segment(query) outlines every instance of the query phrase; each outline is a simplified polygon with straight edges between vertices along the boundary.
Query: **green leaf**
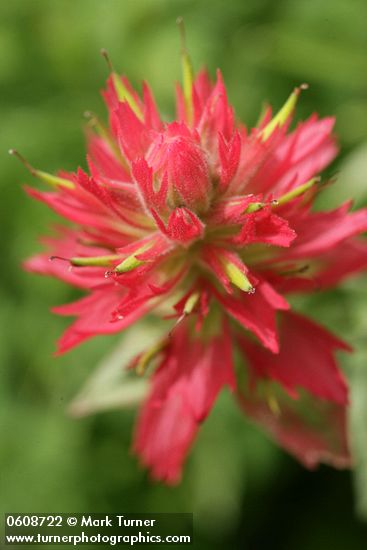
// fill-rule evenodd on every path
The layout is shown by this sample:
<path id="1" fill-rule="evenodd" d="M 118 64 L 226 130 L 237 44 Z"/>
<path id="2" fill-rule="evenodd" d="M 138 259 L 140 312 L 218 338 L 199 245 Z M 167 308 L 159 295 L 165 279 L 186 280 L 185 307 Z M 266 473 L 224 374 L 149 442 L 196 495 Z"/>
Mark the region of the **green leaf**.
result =
<path id="1" fill-rule="evenodd" d="M 79 417 L 85 416 L 95 413 L 112 409 L 131 407 L 139 403 L 145 396 L 147 389 L 147 380 L 137 376 L 135 372 L 127 369 L 134 357 L 156 343 L 167 331 L 167 324 L 159 322 L 152 323 L 148 322 L 140 322 L 125 331 L 121 341 L 115 349 L 108 356 L 104 358 L 79 392 L 69 405 L 68 411 L 72 416 Z"/>
<path id="2" fill-rule="evenodd" d="M 355 464 L 353 470 L 356 501 L 356 509 L 359 516 L 363 519 L 367 520 L 367 398 L 367 371 L 366 367 L 367 361 L 367 352 L 359 353 L 358 362 L 353 370 L 351 386 L 351 442 Z"/>

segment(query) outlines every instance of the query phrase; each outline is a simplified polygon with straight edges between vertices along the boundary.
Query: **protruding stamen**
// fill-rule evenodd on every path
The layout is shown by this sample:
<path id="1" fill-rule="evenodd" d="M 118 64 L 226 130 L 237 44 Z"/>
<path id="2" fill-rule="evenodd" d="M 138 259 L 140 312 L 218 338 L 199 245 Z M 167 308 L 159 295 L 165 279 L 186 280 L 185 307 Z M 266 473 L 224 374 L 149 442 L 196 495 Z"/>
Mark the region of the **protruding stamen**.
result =
<path id="1" fill-rule="evenodd" d="M 74 188 L 74 184 L 71 181 L 61 177 L 53 175 L 43 171 L 34 168 L 18 151 L 14 149 L 10 149 L 9 154 L 16 157 L 27 169 L 31 174 L 33 176 L 53 187 L 62 187 L 72 189 Z"/>
<path id="2" fill-rule="evenodd" d="M 187 315 L 191 314 L 197 303 L 200 297 L 200 292 L 196 291 L 189 296 L 185 303 L 183 310 L 184 315 Z"/>
<path id="3" fill-rule="evenodd" d="M 105 142 L 107 142 L 111 149 L 115 155 L 121 162 L 125 169 L 129 170 L 128 165 L 125 159 L 122 155 L 120 150 L 117 144 L 112 137 L 108 129 L 100 120 L 95 114 L 89 111 L 85 111 L 84 116 L 88 121 L 89 124 Z"/>
<path id="4" fill-rule="evenodd" d="M 197 303 L 200 298 L 200 292 L 196 291 L 191 294 L 190 295 L 187 299 L 184 305 L 182 313 L 178 318 L 175 323 L 170 332 L 169 333 L 169 337 L 172 337 L 173 332 L 176 328 L 186 317 L 192 313 Z"/>
<path id="5" fill-rule="evenodd" d="M 185 105 L 186 114 L 189 124 L 192 124 L 193 120 L 193 108 L 192 89 L 194 77 L 192 64 L 186 47 L 186 42 L 185 29 L 184 22 L 182 17 L 178 17 L 176 21 L 179 28 L 181 45 L 181 58 L 182 70 L 183 86 L 183 90 Z"/>
<path id="6" fill-rule="evenodd" d="M 104 59 L 105 59 L 109 69 L 112 74 L 114 71 L 112 63 L 108 53 L 106 49 L 104 48 L 103 47 L 100 51 L 101 54 Z"/>
<path id="7" fill-rule="evenodd" d="M 143 114 L 140 108 L 135 99 L 131 93 L 127 88 L 120 77 L 115 71 L 113 67 L 112 62 L 105 48 L 101 49 L 101 54 L 105 59 L 110 70 L 114 87 L 117 95 L 120 102 L 127 102 L 132 110 L 139 119 L 143 121 Z"/>
<path id="8" fill-rule="evenodd" d="M 108 267 L 112 265 L 116 261 L 120 258 L 116 255 L 110 255 L 94 257 L 76 257 L 66 258 L 54 255 L 49 258 L 51 262 L 56 259 L 69 262 L 72 266 L 79 267 Z"/>
<path id="9" fill-rule="evenodd" d="M 314 177 L 305 183 L 299 186 L 280 197 L 276 201 L 275 207 L 281 206 L 302 195 L 310 189 L 316 185 L 320 183 L 321 179 L 320 177 Z"/>
<path id="10" fill-rule="evenodd" d="M 144 374 L 146 370 L 152 361 L 164 348 L 167 344 L 167 339 L 163 339 L 154 345 L 140 356 L 136 365 L 136 373 L 140 376 Z"/>
<path id="11" fill-rule="evenodd" d="M 26 168 L 31 174 L 32 176 L 37 177 L 37 171 L 17 150 L 12 148 L 13 149 L 9 149 L 9 154 L 17 158 Z"/>
<path id="12" fill-rule="evenodd" d="M 265 141 L 268 139 L 277 127 L 282 127 L 286 122 L 291 115 L 296 105 L 299 96 L 301 91 L 308 88 L 308 84 L 301 84 L 297 89 L 296 87 L 283 106 L 267 125 L 264 128 L 261 133 L 262 140 Z"/>
<path id="13" fill-rule="evenodd" d="M 115 267 L 114 271 L 117 273 L 123 273 L 128 272 L 136 268 L 145 263 L 144 261 L 137 258 L 138 255 L 146 251 L 152 246 L 153 242 L 148 242 L 135 251 L 134 253 L 127 257 L 119 264 Z"/>
<path id="14" fill-rule="evenodd" d="M 251 294 L 254 292 L 254 288 L 246 275 L 241 271 L 239 267 L 232 262 L 224 260 L 223 264 L 225 272 L 232 284 L 233 284 L 242 290 Z"/>
<path id="15" fill-rule="evenodd" d="M 107 256 L 91 257 L 74 257 L 70 258 L 71 265 L 78 267 L 108 267 L 114 264 L 112 263 L 119 259 L 119 256 L 115 255 L 105 255 Z"/>
<path id="16" fill-rule="evenodd" d="M 131 255 L 124 260 L 117 266 L 116 266 L 114 271 L 118 273 L 123 273 L 131 271 L 136 268 L 143 264 L 144 262 L 138 259 L 137 259 L 135 255 Z"/>
<path id="17" fill-rule="evenodd" d="M 248 213 L 253 213 L 264 208 L 265 204 L 266 203 L 259 202 L 256 202 L 249 204 L 245 211 L 246 215 Z"/>

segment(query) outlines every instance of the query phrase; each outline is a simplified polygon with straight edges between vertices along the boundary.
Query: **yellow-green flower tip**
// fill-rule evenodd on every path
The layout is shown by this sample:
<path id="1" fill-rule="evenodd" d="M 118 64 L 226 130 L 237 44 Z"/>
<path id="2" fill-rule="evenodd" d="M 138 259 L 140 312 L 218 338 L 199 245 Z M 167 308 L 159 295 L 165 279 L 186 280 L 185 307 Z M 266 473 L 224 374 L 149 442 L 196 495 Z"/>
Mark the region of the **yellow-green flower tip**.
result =
<path id="1" fill-rule="evenodd" d="M 53 187 L 63 187 L 71 189 L 75 188 L 74 187 L 74 183 L 69 180 L 65 178 L 59 177 L 40 170 L 36 170 L 35 172 L 35 176 L 45 183 Z"/>
<path id="2" fill-rule="evenodd" d="M 140 108 L 135 99 L 123 82 L 120 76 L 116 73 L 114 69 L 110 58 L 106 49 L 101 49 L 101 54 L 105 59 L 111 73 L 113 85 L 115 89 L 118 98 L 120 102 L 127 102 L 130 107 L 136 116 L 141 120 L 143 120 L 143 114 Z"/>
<path id="3" fill-rule="evenodd" d="M 200 292 L 194 292 L 194 293 L 190 295 L 185 304 L 183 311 L 184 314 L 187 315 L 191 314 L 194 308 L 197 303 L 200 296 Z"/>
<path id="4" fill-rule="evenodd" d="M 268 139 L 277 127 L 282 127 L 287 121 L 292 114 L 294 110 L 299 96 L 301 91 L 308 88 L 308 84 L 303 84 L 293 90 L 285 103 L 279 111 L 265 127 L 261 133 L 262 140 L 265 141 Z"/>
<path id="5" fill-rule="evenodd" d="M 253 287 L 251 283 L 245 274 L 233 263 L 229 261 L 224 261 L 224 267 L 226 274 L 231 282 L 233 284 L 242 290 L 249 293 L 253 293 Z"/>
<path id="6" fill-rule="evenodd" d="M 183 90 L 187 120 L 191 124 L 193 120 L 193 106 L 192 91 L 194 76 L 191 60 L 186 47 L 185 29 L 183 19 L 182 17 L 178 17 L 176 21 L 180 31 L 181 47 L 181 64 L 182 68 Z"/>
<path id="7" fill-rule="evenodd" d="M 71 189 L 75 188 L 73 182 L 65 178 L 59 177 L 40 170 L 36 169 L 15 149 L 10 149 L 9 154 L 16 157 L 26 168 L 31 174 L 33 176 L 39 179 L 45 183 L 53 187 L 62 187 Z"/>
<path id="8" fill-rule="evenodd" d="M 295 188 L 282 196 L 278 198 L 274 204 L 275 207 L 283 205 L 300 196 L 307 192 L 310 189 L 319 183 L 320 183 L 320 177 L 314 177 L 309 180 L 305 183 Z"/>
<path id="9" fill-rule="evenodd" d="M 265 206 L 264 203 L 260 202 L 255 202 L 253 203 L 252 203 L 246 208 L 245 213 L 252 213 L 262 209 Z"/>
<path id="10" fill-rule="evenodd" d="M 119 264 L 115 267 L 114 271 L 118 273 L 123 273 L 131 271 L 144 263 L 143 261 L 137 259 L 135 255 L 131 255 L 125 259 Z"/>
<path id="11" fill-rule="evenodd" d="M 73 266 L 80 267 L 108 267 L 112 265 L 112 263 L 118 259 L 118 255 L 105 255 L 107 256 L 89 257 L 71 257 L 70 262 Z"/>

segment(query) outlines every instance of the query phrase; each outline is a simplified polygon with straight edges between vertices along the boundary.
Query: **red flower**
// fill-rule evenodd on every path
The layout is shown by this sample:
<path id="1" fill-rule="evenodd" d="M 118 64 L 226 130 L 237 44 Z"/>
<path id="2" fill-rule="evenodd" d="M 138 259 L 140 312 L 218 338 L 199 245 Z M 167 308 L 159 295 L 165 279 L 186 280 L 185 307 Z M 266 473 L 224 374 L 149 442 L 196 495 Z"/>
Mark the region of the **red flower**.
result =
<path id="1" fill-rule="evenodd" d="M 119 332 L 156 308 L 177 322 L 167 321 L 167 338 L 135 360 L 139 370 L 148 362 L 155 366 L 149 396 L 138 417 L 134 448 L 154 477 L 172 483 L 179 480 L 182 464 L 199 428 L 224 385 L 235 392 L 244 411 L 267 429 L 274 438 L 310 468 L 322 460 L 340 467 L 350 463 L 345 424 L 348 390 L 346 381 L 336 365 L 335 352 L 349 347 L 313 321 L 290 312 L 285 295 L 291 292 L 309 292 L 333 286 L 367 266 L 367 244 L 358 236 L 367 229 L 367 211 L 350 212 L 350 203 L 330 212 L 313 212 L 312 203 L 322 187 L 319 174 L 334 158 L 338 150 L 332 132 L 334 119 L 313 116 L 289 130 L 295 105 L 302 87 L 296 88 L 280 111 L 273 117 L 270 107 L 257 127 L 250 130 L 235 120 L 220 72 L 214 85 L 203 71 L 192 81 L 187 57 L 184 52 L 185 77 L 183 90 L 177 88 L 177 122 L 162 122 L 148 86 L 144 85 L 142 99 L 132 88 L 126 78 L 111 73 L 104 96 L 111 116 L 109 129 L 94 120 L 97 133 L 90 133 L 88 157 L 90 176 L 80 169 L 76 173 L 54 176 L 32 169 L 32 173 L 55 187 L 50 193 L 28 189 L 29 193 L 75 224 L 69 229 L 59 229 L 56 237 L 46 240 L 48 251 L 27 261 L 27 270 L 54 276 L 89 292 L 87 296 L 71 304 L 55 308 L 57 313 L 78 318 L 59 341 L 60 354 L 94 335 Z M 245 361 L 235 374 L 232 361 L 232 347 L 237 346 Z M 73 270 L 64 261 L 50 261 L 50 253 L 55 258 L 68 258 Z"/>

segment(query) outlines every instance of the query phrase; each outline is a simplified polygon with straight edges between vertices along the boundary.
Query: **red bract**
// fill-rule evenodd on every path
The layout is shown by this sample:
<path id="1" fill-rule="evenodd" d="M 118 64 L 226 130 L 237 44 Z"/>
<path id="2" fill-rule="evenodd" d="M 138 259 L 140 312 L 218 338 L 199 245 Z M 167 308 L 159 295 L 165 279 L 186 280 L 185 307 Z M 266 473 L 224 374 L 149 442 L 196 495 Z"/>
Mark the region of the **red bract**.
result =
<path id="1" fill-rule="evenodd" d="M 332 132 L 334 120 L 313 115 L 290 131 L 294 108 L 302 87 L 296 88 L 280 111 L 274 116 L 269 108 L 257 127 L 250 130 L 235 120 L 220 72 L 214 85 L 205 71 L 192 80 L 184 53 L 186 67 L 183 91 L 177 87 L 177 122 L 166 123 L 161 119 L 151 92 L 146 84 L 141 98 L 125 78 L 111 73 L 104 96 L 111 116 L 108 129 L 93 118 L 96 133 L 90 131 L 88 157 L 90 176 L 79 168 L 76 173 L 54 176 L 32 169 L 32 173 L 55 187 L 52 192 L 27 191 L 74 224 L 70 229 L 59 229 L 56 237 L 45 240 L 48 250 L 25 263 L 28 270 L 57 277 L 88 292 L 87 296 L 71 304 L 55 308 L 57 313 L 78 318 L 59 341 L 60 354 L 94 335 L 119 332 L 149 313 L 157 311 L 167 322 L 167 337 L 136 359 L 135 364 L 140 370 L 149 363 L 152 372 L 150 393 L 138 417 L 134 448 L 154 477 L 174 484 L 180 477 L 182 464 L 199 428 L 224 385 L 236 394 L 243 410 L 309 468 L 324 460 L 338 467 L 350 465 L 346 433 L 347 384 L 335 361 L 335 352 L 349 347 L 313 321 L 291 312 L 285 295 L 292 292 L 312 292 L 333 286 L 367 266 L 367 244 L 358 236 L 367 229 L 367 211 L 350 212 L 350 203 L 328 212 L 312 211 L 313 200 L 322 187 L 319 173 L 334 159 L 338 150 Z M 236 346 L 244 360 L 235 372 L 232 361 L 232 350 Z"/>

